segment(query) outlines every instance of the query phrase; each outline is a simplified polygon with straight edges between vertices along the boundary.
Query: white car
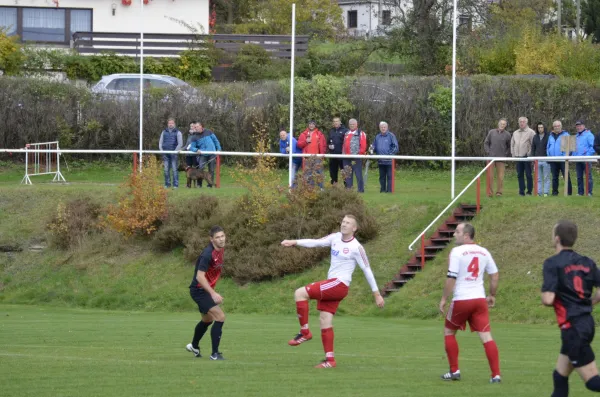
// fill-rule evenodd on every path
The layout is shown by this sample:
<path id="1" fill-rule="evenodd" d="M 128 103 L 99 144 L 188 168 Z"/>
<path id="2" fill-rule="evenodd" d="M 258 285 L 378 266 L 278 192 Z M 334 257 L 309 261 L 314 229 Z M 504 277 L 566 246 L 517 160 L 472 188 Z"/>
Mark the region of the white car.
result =
<path id="1" fill-rule="evenodd" d="M 92 87 L 91 92 L 109 96 L 113 96 L 117 99 L 135 99 L 139 96 L 140 84 L 140 74 L 110 74 L 112 75 L 103 76 L 101 80 Z M 196 96 L 198 93 L 196 89 L 184 81 L 171 76 L 154 74 L 143 74 L 144 90 L 151 89 L 178 89 L 188 98 Z"/>

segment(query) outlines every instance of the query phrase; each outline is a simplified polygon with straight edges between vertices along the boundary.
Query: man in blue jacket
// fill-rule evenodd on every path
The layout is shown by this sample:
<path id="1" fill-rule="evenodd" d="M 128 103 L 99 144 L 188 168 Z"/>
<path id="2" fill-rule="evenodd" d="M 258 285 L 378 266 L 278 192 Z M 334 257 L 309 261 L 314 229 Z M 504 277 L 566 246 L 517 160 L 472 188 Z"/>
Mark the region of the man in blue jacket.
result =
<path id="1" fill-rule="evenodd" d="M 221 146 L 215 134 L 211 131 L 205 128 L 201 122 L 196 122 L 196 131 L 199 137 L 191 146 L 190 151 L 199 152 L 198 161 L 200 170 L 204 169 L 205 166 L 208 165 L 208 169 L 211 174 L 213 182 L 215 180 L 215 176 L 216 154 L 204 155 L 200 153 L 203 151 L 221 151 Z M 199 187 L 202 187 L 202 181 L 199 181 Z M 209 183 L 207 187 L 212 188 L 212 185 Z"/>
<path id="2" fill-rule="evenodd" d="M 281 128 L 279 133 L 280 139 L 280 153 L 285 154 L 289 154 L 290 146 L 290 142 L 289 135 L 284 128 Z M 298 170 L 302 164 L 302 157 L 293 157 L 292 164 L 292 181 L 295 181 L 296 174 Z M 302 154 L 302 149 L 297 148 L 297 140 L 291 136 L 292 142 L 291 146 L 293 154 Z M 295 187 L 295 182 L 293 184 Z"/>
<path id="3" fill-rule="evenodd" d="M 382 121 L 379 126 L 380 132 L 375 138 L 372 148 L 372 152 L 378 155 L 396 155 L 399 149 L 398 142 L 395 135 L 390 131 L 387 123 Z M 392 175 L 394 171 L 392 168 L 392 159 L 378 159 L 379 173 L 380 193 L 391 193 Z"/>
<path id="4" fill-rule="evenodd" d="M 183 146 L 182 133 L 176 128 L 174 119 L 169 117 L 168 122 L 167 129 L 163 130 L 160 136 L 159 143 L 159 151 L 180 151 Z M 173 188 L 178 188 L 179 181 L 178 168 L 178 154 L 163 154 L 165 188 L 171 188 L 170 177 L 170 172 L 172 169 L 173 177 Z"/>
<path id="5" fill-rule="evenodd" d="M 561 151 L 561 138 L 570 136 L 567 131 L 562 130 L 562 123 L 559 119 L 553 122 L 553 129 L 548 139 L 547 148 L 547 155 L 552 157 L 561 156 L 566 156 L 565 152 Z M 552 176 L 552 196 L 558 196 L 558 185 L 559 173 L 562 173 L 563 179 L 567 179 L 568 187 L 568 195 L 572 195 L 572 184 L 570 178 L 570 174 L 565 177 L 565 163 L 562 161 L 557 162 L 553 160 L 550 164 Z"/>
<path id="6" fill-rule="evenodd" d="M 595 155 L 594 142 L 595 137 L 591 131 L 585 128 L 585 124 L 581 121 L 576 121 L 576 128 L 577 132 L 576 137 L 576 151 L 572 154 L 575 156 L 591 156 Z M 584 187 L 584 174 L 586 170 L 586 164 L 588 164 L 588 195 L 592 197 L 593 183 L 592 172 L 593 163 L 580 162 L 576 162 L 576 166 L 578 190 L 578 195 L 583 196 L 585 192 Z"/>

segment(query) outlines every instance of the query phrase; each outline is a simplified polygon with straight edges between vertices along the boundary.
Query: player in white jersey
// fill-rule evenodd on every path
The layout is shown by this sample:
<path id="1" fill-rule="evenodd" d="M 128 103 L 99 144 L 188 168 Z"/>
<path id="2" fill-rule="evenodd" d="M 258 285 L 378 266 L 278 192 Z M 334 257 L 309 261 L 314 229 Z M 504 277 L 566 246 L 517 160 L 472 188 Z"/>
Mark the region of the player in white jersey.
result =
<path id="1" fill-rule="evenodd" d="M 450 367 L 450 371 L 441 376 L 442 380 L 460 380 L 460 371 L 458 365 L 458 346 L 455 335 L 458 329 L 465 330 L 467 321 L 472 332 L 478 332 L 484 347 L 491 371 L 490 383 L 497 383 L 501 381 L 499 365 L 499 356 L 497 346 L 491 335 L 488 307 L 494 307 L 499 278 L 497 266 L 488 250 L 474 243 L 475 229 L 470 223 L 462 223 L 457 226 L 454 235 L 457 247 L 453 248 L 450 254 L 449 265 L 446 282 L 439 308 L 440 312 L 444 315 L 448 296 L 453 292 L 453 300 L 446 316 L 444 333 L 445 337 L 445 347 Z M 484 271 L 490 275 L 490 293 L 486 298 L 484 286 Z"/>
<path id="2" fill-rule="evenodd" d="M 353 272 L 357 264 L 362 269 L 374 295 L 376 304 L 381 309 L 384 305 L 384 300 L 380 293 L 363 247 L 355 238 L 354 234 L 358 228 L 358 223 L 354 215 L 346 215 L 341 222 L 340 232 L 331 234 L 321 239 L 284 240 L 281 244 L 286 247 L 298 245 L 304 247 L 331 247 L 331 264 L 328 274 L 327 280 L 312 283 L 295 291 L 295 297 L 297 312 L 301 329 L 297 336 L 287 343 L 292 346 L 296 346 L 313 338 L 308 325 L 309 311 L 308 299 L 314 299 L 318 301 L 317 308 L 320 312 L 321 336 L 326 359 L 315 368 L 329 368 L 336 367 L 333 347 L 334 335 L 332 325 L 334 316 L 340 303 L 347 295 Z"/>

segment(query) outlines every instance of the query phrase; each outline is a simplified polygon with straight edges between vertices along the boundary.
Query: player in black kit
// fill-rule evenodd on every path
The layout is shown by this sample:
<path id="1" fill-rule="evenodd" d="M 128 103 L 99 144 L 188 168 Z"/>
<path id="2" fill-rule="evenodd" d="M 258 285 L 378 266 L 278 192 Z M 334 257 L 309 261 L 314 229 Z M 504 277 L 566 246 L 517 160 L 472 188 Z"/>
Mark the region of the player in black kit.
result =
<path id="1" fill-rule="evenodd" d="M 553 237 L 557 254 L 547 259 L 543 265 L 542 303 L 547 306 L 553 306 L 561 332 L 562 345 L 553 375 L 554 387 L 553 397 L 567 397 L 569 392 L 568 378 L 574 368 L 580 376 L 589 390 L 600 393 L 600 378 L 595 361 L 595 356 L 591 346 L 595 331 L 595 323 L 591 314 L 592 306 L 600 302 L 600 288 L 592 298 L 592 288 L 600 286 L 600 272 L 593 260 L 589 258 L 578 254 L 572 248 L 577 238 L 577 226 L 569 221 L 561 221 L 554 226 Z"/>

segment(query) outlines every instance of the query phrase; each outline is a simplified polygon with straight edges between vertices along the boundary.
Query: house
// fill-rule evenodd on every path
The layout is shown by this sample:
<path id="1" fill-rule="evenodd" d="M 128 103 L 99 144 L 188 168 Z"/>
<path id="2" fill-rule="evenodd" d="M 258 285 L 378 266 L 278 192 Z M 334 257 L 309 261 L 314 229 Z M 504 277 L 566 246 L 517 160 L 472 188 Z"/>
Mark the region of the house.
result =
<path id="1" fill-rule="evenodd" d="M 0 27 L 4 28 L 9 35 L 18 35 L 22 42 L 49 44 L 57 47 L 70 46 L 74 32 L 81 32 L 136 33 L 140 32 L 140 0 L 0 0 Z M 144 8 L 143 29 L 145 33 L 173 33 L 182 34 L 191 33 L 185 23 L 208 34 L 209 29 L 209 0 L 142 0 L 145 4 Z"/>
<path id="2" fill-rule="evenodd" d="M 372 36 L 380 33 L 393 23 L 394 19 L 403 11 L 406 12 L 408 8 L 412 5 L 412 1 L 408 0 L 338 0 L 338 4 L 342 9 L 342 16 L 349 35 L 354 36 Z"/>

